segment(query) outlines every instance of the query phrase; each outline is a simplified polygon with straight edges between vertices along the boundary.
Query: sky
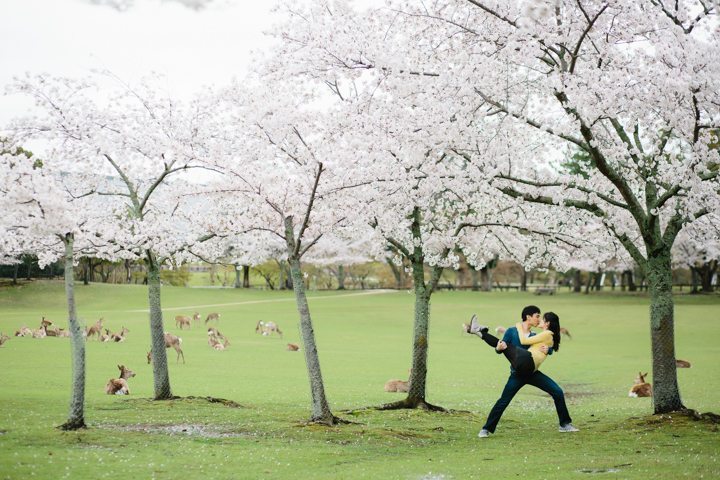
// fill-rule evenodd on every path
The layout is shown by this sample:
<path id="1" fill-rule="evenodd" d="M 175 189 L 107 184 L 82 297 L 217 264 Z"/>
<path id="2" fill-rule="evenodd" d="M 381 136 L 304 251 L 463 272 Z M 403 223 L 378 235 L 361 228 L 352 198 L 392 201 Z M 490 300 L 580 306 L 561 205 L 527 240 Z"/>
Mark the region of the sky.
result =
<path id="1" fill-rule="evenodd" d="M 189 96 L 203 85 L 224 84 L 246 72 L 251 58 L 250 51 L 268 46 L 271 41 L 262 32 L 271 30 L 276 17 L 270 11 L 274 2 L 265 0 L 216 1 L 203 10 L 194 10 L 174 1 L 150 0 L 136 0 L 132 6 L 123 11 L 95 4 L 88 0 L 0 0 L 0 66 L 0 94 L 15 76 L 42 73 L 79 77 L 86 75 L 93 69 L 107 69 L 124 80 L 132 82 L 151 72 L 158 72 L 166 77 L 169 91 L 181 97 Z M 0 99 L 0 126 L 31 108 L 27 100 L 3 95 Z"/>

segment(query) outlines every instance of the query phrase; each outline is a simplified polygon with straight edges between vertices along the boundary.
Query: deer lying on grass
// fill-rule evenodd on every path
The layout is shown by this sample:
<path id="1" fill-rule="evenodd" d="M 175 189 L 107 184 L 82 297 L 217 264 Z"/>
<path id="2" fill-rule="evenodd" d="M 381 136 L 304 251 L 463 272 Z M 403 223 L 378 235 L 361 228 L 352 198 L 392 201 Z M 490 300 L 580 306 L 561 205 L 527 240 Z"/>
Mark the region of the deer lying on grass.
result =
<path id="1" fill-rule="evenodd" d="M 406 381 L 394 379 L 386 382 L 384 386 L 384 392 L 394 392 L 403 393 L 409 391 L 409 381 L 410 380 Z M 412 370 L 408 373 L 411 375 Z"/>
<path id="2" fill-rule="evenodd" d="M 20 329 L 15 332 L 14 336 L 19 337 L 32 336 L 32 330 L 26 326 L 22 326 Z"/>
<path id="3" fill-rule="evenodd" d="M 223 336 L 219 337 L 214 335 L 209 335 L 208 340 L 209 345 L 216 350 L 220 351 L 226 349 L 230 344 L 227 338 Z M 223 339 L 221 342 L 221 338 Z"/>
<path id="4" fill-rule="evenodd" d="M 86 333 L 86 339 L 96 335 L 99 341 L 101 338 L 101 334 L 103 327 L 103 322 L 104 318 L 100 318 L 96 323 L 87 328 Z"/>
<path id="5" fill-rule="evenodd" d="M 109 329 L 104 329 L 104 333 L 100 335 L 99 340 L 102 342 L 106 342 L 110 341 L 111 335 Z"/>
<path id="6" fill-rule="evenodd" d="M 132 371 L 123 365 L 118 365 L 120 372 L 120 378 L 116 379 L 110 379 L 106 385 L 105 390 L 106 394 L 113 395 L 129 395 L 130 391 L 128 386 L 127 379 L 134 377 L 136 374 Z"/>
<path id="7" fill-rule="evenodd" d="M 53 325 L 53 322 L 48 320 L 43 316 L 41 320 L 40 327 L 45 327 L 46 329 L 52 325 Z"/>
<path id="8" fill-rule="evenodd" d="M 691 368 L 691 363 L 688 361 L 683 360 L 679 359 L 676 359 L 676 368 Z"/>
<path id="9" fill-rule="evenodd" d="M 46 328 L 43 324 L 41 327 L 37 329 L 32 331 L 32 337 L 35 338 L 43 338 L 47 337 L 47 332 Z"/>
<path id="10" fill-rule="evenodd" d="M 290 351 L 298 351 L 300 347 L 299 346 L 299 345 L 291 343 L 288 343 L 287 346 L 287 350 Z"/>
<path id="11" fill-rule="evenodd" d="M 130 332 L 129 331 L 126 327 L 123 326 L 120 333 L 114 333 L 110 335 L 110 341 L 119 342 L 121 342 L 125 340 L 125 335 Z"/>
<path id="12" fill-rule="evenodd" d="M 185 325 L 188 329 L 191 327 L 191 318 L 188 316 L 179 315 L 175 317 L 176 327 L 180 328 L 182 330 Z"/>
<path id="13" fill-rule="evenodd" d="M 646 382 L 644 378 L 648 375 L 647 371 L 645 374 L 639 372 L 637 377 L 635 379 L 635 384 L 631 388 L 629 392 L 629 397 L 652 397 L 653 392 L 651 384 Z"/>
<path id="14" fill-rule="evenodd" d="M 208 314 L 206 318 L 205 323 L 207 326 L 207 323 L 211 321 L 217 321 L 215 322 L 219 323 L 220 314 L 218 313 L 213 312 L 213 313 Z"/>
<path id="15" fill-rule="evenodd" d="M 10 337 L 7 335 L 1 332 L 0 333 L 0 347 L 9 340 Z"/>
<path id="16" fill-rule="evenodd" d="M 271 321 L 265 322 L 261 320 L 257 323 L 255 331 L 256 333 L 260 333 L 264 336 L 268 336 L 272 333 L 277 333 L 282 339 L 282 333 L 277 324 Z"/>

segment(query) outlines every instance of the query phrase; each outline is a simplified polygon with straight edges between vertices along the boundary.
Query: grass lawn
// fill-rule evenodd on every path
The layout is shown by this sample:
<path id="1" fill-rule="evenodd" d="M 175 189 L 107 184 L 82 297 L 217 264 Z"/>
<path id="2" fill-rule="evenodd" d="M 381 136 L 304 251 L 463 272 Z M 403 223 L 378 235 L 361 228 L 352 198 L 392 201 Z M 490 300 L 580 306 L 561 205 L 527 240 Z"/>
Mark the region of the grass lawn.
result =
<path id="1" fill-rule="evenodd" d="M 381 412 L 366 408 L 403 397 L 382 391 L 388 378 L 406 378 L 410 362 L 413 296 L 406 292 L 310 292 L 310 303 L 327 395 L 334 413 L 354 423 L 334 428 L 309 425 L 309 389 L 303 353 L 286 351 L 287 342 L 300 343 L 297 314 L 292 292 L 222 289 L 162 288 L 166 330 L 181 335 L 187 364 L 175 364 L 175 352 L 168 350 L 171 382 L 177 401 L 152 402 L 152 373 L 145 356 L 150 344 L 146 288 L 140 285 L 118 286 L 95 284 L 77 287 L 78 314 L 87 325 L 102 317 L 110 331 L 131 330 L 125 343 L 87 342 L 86 420 L 90 429 L 64 433 L 54 428 L 66 420 L 70 389 L 70 339 L 11 338 L 0 350 L 0 479 L 61 478 L 252 479 L 256 478 L 389 479 L 541 478 L 554 479 L 600 477 L 635 479 L 720 478 L 720 442 L 717 425 L 679 415 L 653 417 L 650 399 L 626 396 L 637 371 L 651 371 L 648 300 L 645 296 L 561 293 L 552 297 L 513 292 L 437 292 L 432 299 L 427 401 L 451 409 L 451 414 L 416 411 Z M 518 320 L 522 306 L 532 303 L 556 312 L 572 336 L 541 368 L 563 387 L 578 433 L 559 433 L 551 399 L 532 387 L 525 387 L 507 409 L 495 435 L 483 440 L 475 437 L 508 377 L 508 363 L 475 337 L 462 334 L 460 325 L 475 311 L 483 324 L 509 326 Z M 714 329 L 720 317 L 720 296 L 676 296 L 676 356 L 692 362 L 692 368 L 677 371 L 684 404 L 699 411 L 720 413 L 720 350 Z M 0 288 L 0 331 L 11 335 L 24 324 L 35 329 L 43 315 L 64 328 L 67 324 L 62 283 L 36 282 L 20 287 Z M 207 344 L 203 326 L 180 332 L 174 326 L 174 315 L 195 313 L 220 312 L 219 330 L 232 342 L 227 351 L 214 351 Z M 117 375 L 117 364 L 125 364 L 138 374 L 129 381 L 131 396 L 104 395 L 106 380 Z M 259 336 L 253 332 L 258 320 L 274 320 L 284 332 L 284 338 Z M 207 396 L 233 401 L 229 404 L 208 401 Z"/>

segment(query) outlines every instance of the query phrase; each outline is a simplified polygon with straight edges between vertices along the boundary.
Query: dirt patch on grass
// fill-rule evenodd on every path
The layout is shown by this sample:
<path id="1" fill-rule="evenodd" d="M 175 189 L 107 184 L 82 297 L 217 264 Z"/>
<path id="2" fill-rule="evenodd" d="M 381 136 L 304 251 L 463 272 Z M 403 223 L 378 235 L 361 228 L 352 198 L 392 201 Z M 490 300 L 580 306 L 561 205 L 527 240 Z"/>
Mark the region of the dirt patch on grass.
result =
<path id="1" fill-rule="evenodd" d="M 228 430 L 218 426 L 199 424 L 176 424 L 168 425 L 146 424 L 136 424 L 132 425 L 97 425 L 100 428 L 117 431 L 135 432 L 159 434 L 185 436 L 207 438 L 223 438 L 254 437 L 259 435 L 252 432 L 240 432 Z"/>

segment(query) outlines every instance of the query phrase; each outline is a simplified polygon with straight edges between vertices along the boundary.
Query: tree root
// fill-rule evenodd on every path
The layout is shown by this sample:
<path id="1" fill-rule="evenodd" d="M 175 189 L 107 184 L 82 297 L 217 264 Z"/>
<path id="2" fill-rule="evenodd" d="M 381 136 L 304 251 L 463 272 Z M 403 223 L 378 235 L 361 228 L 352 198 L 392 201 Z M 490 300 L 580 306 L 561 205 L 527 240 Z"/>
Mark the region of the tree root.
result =
<path id="1" fill-rule="evenodd" d="M 84 419 L 80 419 L 71 421 L 69 420 L 63 424 L 58 426 L 57 428 L 64 431 L 72 431 L 82 429 L 86 429 L 87 427 L 85 423 L 84 424 Z"/>
<path id="2" fill-rule="evenodd" d="M 720 423 L 720 415 L 710 412 L 701 413 L 693 409 L 689 409 L 685 408 L 685 409 L 678 411 L 681 413 L 689 417 L 694 420 L 703 421 L 710 423 L 716 424 Z"/>
<path id="3" fill-rule="evenodd" d="M 420 409 L 435 412 L 448 412 L 445 408 L 431 404 L 425 401 L 425 399 L 419 398 L 411 398 L 409 397 L 403 400 L 382 405 L 374 408 L 381 411 L 388 410 L 413 409 Z"/>

